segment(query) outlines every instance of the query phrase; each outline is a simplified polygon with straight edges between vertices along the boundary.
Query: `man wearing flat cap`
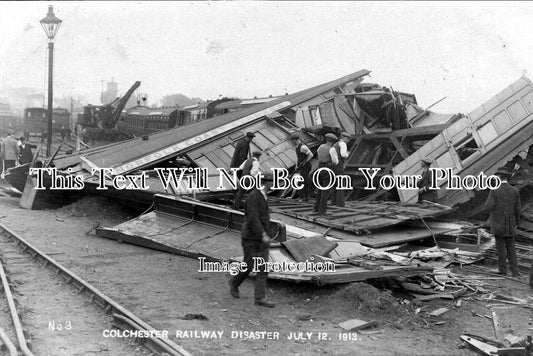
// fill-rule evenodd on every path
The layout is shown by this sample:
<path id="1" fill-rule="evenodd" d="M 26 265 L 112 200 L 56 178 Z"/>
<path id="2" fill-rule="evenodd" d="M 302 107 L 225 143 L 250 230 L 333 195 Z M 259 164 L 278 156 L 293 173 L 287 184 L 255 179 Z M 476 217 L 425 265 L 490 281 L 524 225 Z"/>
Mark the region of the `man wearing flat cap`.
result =
<path id="1" fill-rule="evenodd" d="M 245 136 L 237 142 L 230 165 L 230 168 L 237 168 L 249 157 L 250 149 L 250 144 L 255 136 L 254 132 L 247 132 Z"/>
<path id="2" fill-rule="evenodd" d="M 319 164 L 319 168 L 327 168 L 333 170 L 334 166 L 339 163 L 338 157 L 335 148 L 333 148 L 333 144 L 337 141 L 337 136 L 331 133 L 325 134 L 326 142 L 319 146 L 317 153 Z M 325 215 L 327 211 L 327 202 L 332 189 L 324 190 L 317 186 L 317 192 L 314 205 L 314 211 L 319 213 L 319 215 Z M 321 187 L 329 186 L 330 175 L 325 171 L 321 171 L 318 177 L 318 181 Z"/>
<path id="3" fill-rule="evenodd" d="M 495 237 L 498 256 L 498 271 L 495 272 L 502 275 L 507 275 L 507 268 L 506 259 L 509 260 L 510 267 L 512 274 L 516 277 L 520 276 L 519 272 L 515 247 L 515 228 L 518 224 L 521 216 L 521 210 L 520 195 L 518 189 L 510 185 L 507 180 L 511 174 L 506 168 L 499 168 L 495 174 L 501 178 L 501 184 L 499 188 L 494 190 L 490 190 L 488 198 L 485 204 L 485 208 L 490 212 L 490 222 L 491 232 Z"/>
<path id="4" fill-rule="evenodd" d="M 422 177 L 418 183 L 418 201 L 420 202 L 424 200 L 432 202 L 437 202 L 438 198 L 436 190 L 430 189 L 432 183 L 431 178 L 431 172 L 429 169 L 433 161 L 428 158 L 422 158 L 421 163 L 423 170 Z"/>
<path id="5" fill-rule="evenodd" d="M 18 150 L 18 145 L 17 140 L 14 139 L 13 136 L 14 131 L 12 129 L 8 129 L 7 133 L 7 137 L 2 141 L 1 146 L 1 151 L 2 157 L 4 161 L 4 170 L 14 167 L 16 165 L 19 153 Z"/>
<path id="6" fill-rule="evenodd" d="M 303 196 L 303 200 L 307 202 L 310 198 L 311 184 L 310 174 L 311 170 L 311 161 L 313 158 L 313 154 L 306 144 L 301 142 L 299 134 L 294 131 L 290 136 L 290 140 L 295 147 L 297 158 L 297 162 L 295 172 L 297 172 L 303 177 L 304 181 L 304 185 L 302 190 Z"/>
<path id="7" fill-rule="evenodd" d="M 263 258 L 267 262 L 269 259 L 269 250 L 270 238 L 276 234 L 271 229 L 267 195 L 272 183 L 272 174 L 264 174 L 262 188 L 254 187 L 247 196 L 245 202 L 245 211 L 241 234 L 241 243 L 243 248 L 244 256 L 243 262 L 245 262 L 247 267 L 230 280 L 230 293 L 235 298 L 240 298 L 239 287 L 249 274 L 253 266 L 253 257 Z M 266 300 L 266 281 L 268 274 L 264 265 L 258 265 L 259 270 L 255 279 L 255 304 L 259 306 L 271 308 L 276 305 Z"/>
<path id="8" fill-rule="evenodd" d="M 342 132 L 340 138 L 333 146 L 336 151 L 338 159 L 338 164 L 334 166 L 333 170 L 336 175 L 344 175 L 345 161 L 349 156 L 347 145 L 351 137 L 347 132 Z M 332 192 L 332 205 L 336 205 L 339 207 L 345 207 L 345 190 L 338 189 L 335 185 Z"/>
<path id="9" fill-rule="evenodd" d="M 241 178 L 246 176 L 250 176 L 254 177 L 261 172 L 261 169 L 259 160 L 262 154 L 262 151 L 254 151 L 251 158 L 246 160 L 238 167 L 241 173 Z M 245 191 L 243 187 L 239 183 L 238 188 L 234 202 L 231 208 L 236 209 L 240 209 L 242 205 L 242 199 L 244 195 Z"/>

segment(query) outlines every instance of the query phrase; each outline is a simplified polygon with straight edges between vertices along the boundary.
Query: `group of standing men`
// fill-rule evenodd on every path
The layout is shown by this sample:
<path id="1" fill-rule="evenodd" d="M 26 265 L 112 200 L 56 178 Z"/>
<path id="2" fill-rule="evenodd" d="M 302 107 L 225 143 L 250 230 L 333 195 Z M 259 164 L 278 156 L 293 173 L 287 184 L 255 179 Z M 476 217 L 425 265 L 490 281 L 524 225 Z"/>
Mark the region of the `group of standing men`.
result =
<path id="1" fill-rule="evenodd" d="M 336 177 L 344 173 L 345 161 L 349 156 L 347 148 L 347 144 L 350 139 L 350 135 L 342 132 L 340 140 L 333 133 L 327 133 L 325 137 L 326 142 L 320 145 L 317 151 L 318 165 L 318 169 L 323 168 L 327 168 L 331 171 L 325 170 L 319 171 L 318 178 L 319 188 L 318 186 L 314 204 L 314 211 L 320 215 L 327 215 L 327 203 L 331 195 L 333 204 L 343 208 L 345 205 L 345 191 L 338 188 L 336 182 L 331 182 L 330 179 L 335 179 L 331 173 L 332 171 Z M 327 187 L 333 185 L 331 189 L 323 189 L 323 187 Z M 304 175 L 304 180 L 307 178 Z"/>
<path id="2" fill-rule="evenodd" d="M 340 175 L 344 173 L 345 161 L 349 156 L 347 145 L 350 139 L 350 135 L 346 133 L 342 133 L 340 139 L 332 133 L 329 133 L 324 136 L 326 142 L 319 146 L 317 153 L 319 166 L 317 168 L 328 168 L 336 175 Z M 256 135 L 249 131 L 245 137 L 237 142 L 230 166 L 230 168 L 237 168 L 239 177 L 248 176 L 254 176 L 261 171 L 259 160 L 262 154 L 260 151 L 255 151 L 250 155 L 250 145 Z M 290 135 L 290 139 L 295 148 L 297 159 L 295 171 L 303 177 L 303 187 L 301 191 L 300 196 L 304 202 L 308 202 L 311 197 L 311 192 L 313 185 L 311 177 L 312 166 L 310 161 L 315 157 L 307 145 L 302 142 L 299 134 L 295 132 Z M 314 204 L 314 211 L 320 215 L 327 215 L 327 202 L 331 198 L 332 204 L 341 207 L 345 207 L 345 191 L 337 188 L 335 183 L 331 189 L 323 189 L 317 188 L 317 192 Z M 333 176 L 326 171 L 322 171 L 318 176 L 318 181 L 321 187 L 325 187 L 330 185 Z M 242 207 L 242 199 L 246 191 L 239 185 L 232 209 L 238 209 Z"/>
<path id="3" fill-rule="evenodd" d="M 0 140 L 0 157 L 1 161 L 0 168 L 0 173 L 2 173 L 6 170 L 10 168 L 14 167 L 18 164 L 23 165 L 21 164 L 30 163 L 33 159 L 33 154 L 30 145 L 26 143 L 25 137 L 22 137 L 18 140 L 13 137 L 14 133 L 13 129 L 8 129 L 6 137 Z"/>

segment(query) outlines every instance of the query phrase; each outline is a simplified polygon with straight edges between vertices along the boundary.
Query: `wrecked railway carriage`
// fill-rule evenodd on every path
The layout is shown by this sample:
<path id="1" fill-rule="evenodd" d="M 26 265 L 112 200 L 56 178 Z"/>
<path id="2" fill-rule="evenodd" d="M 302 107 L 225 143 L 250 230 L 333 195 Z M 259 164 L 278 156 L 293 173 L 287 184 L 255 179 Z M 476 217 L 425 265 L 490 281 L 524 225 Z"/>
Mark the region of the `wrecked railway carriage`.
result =
<path id="1" fill-rule="evenodd" d="M 529 79 L 522 77 L 473 111 L 444 129 L 431 140 L 393 167 L 393 172 L 398 175 L 412 175 L 421 173 L 420 160 L 425 156 L 435 161 L 432 167 L 452 169 L 454 174 L 463 178 L 469 175 L 476 176 L 481 173 L 488 175 L 493 174 L 498 167 L 505 166 L 515 172 L 512 183 L 520 189 L 532 183 L 531 165 L 533 161 L 531 147 L 533 140 L 531 133 L 533 126 L 533 84 Z M 438 189 L 438 202 L 450 206 L 468 203 L 462 211 L 464 217 L 474 216 L 482 210 L 482 204 L 486 198 L 487 191 L 465 190 L 454 190 Z M 401 202 L 413 202 L 417 200 L 416 191 L 403 190 L 399 192 Z M 447 185 L 448 179 L 440 181 L 440 186 Z"/>

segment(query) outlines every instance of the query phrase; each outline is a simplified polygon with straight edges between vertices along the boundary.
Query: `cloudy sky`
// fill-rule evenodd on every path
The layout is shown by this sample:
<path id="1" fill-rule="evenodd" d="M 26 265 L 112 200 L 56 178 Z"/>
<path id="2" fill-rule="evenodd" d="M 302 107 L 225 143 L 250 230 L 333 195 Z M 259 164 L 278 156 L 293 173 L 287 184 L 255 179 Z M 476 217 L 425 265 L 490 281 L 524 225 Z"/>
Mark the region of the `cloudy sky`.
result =
<path id="1" fill-rule="evenodd" d="M 48 4 L 54 5 L 55 15 L 64 21 L 55 40 L 54 95 L 85 95 L 91 103 L 98 104 L 102 85 L 114 77 L 122 94 L 138 79 L 142 82 L 140 91 L 147 94 L 150 102 L 155 103 L 164 95 L 176 93 L 208 99 L 224 96 L 251 97 L 290 93 L 329 81 L 364 68 L 372 71 L 370 81 L 416 94 L 419 104 L 425 107 L 446 96 L 445 100 L 433 108 L 440 112 L 468 112 L 520 77 L 526 71 L 533 76 L 533 3 L 515 2 L 249 2 L 24 2 L 0 1 L 0 87 L 15 86 L 33 87 L 42 92 L 45 86 L 47 40 L 38 21 L 46 16 Z"/>

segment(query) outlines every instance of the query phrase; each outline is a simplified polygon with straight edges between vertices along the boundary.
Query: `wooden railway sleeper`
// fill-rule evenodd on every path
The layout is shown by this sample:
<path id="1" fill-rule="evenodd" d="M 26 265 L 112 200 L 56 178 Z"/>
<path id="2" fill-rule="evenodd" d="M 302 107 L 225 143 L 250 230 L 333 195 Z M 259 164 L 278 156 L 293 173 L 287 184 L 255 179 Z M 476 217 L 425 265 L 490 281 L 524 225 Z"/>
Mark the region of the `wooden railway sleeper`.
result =
<path id="1" fill-rule="evenodd" d="M 109 304 L 105 305 L 105 301 L 104 304 L 101 306 L 104 308 L 104 312 L 107 313 L 107 314 L 112 312 L 113 307 Z"/>

